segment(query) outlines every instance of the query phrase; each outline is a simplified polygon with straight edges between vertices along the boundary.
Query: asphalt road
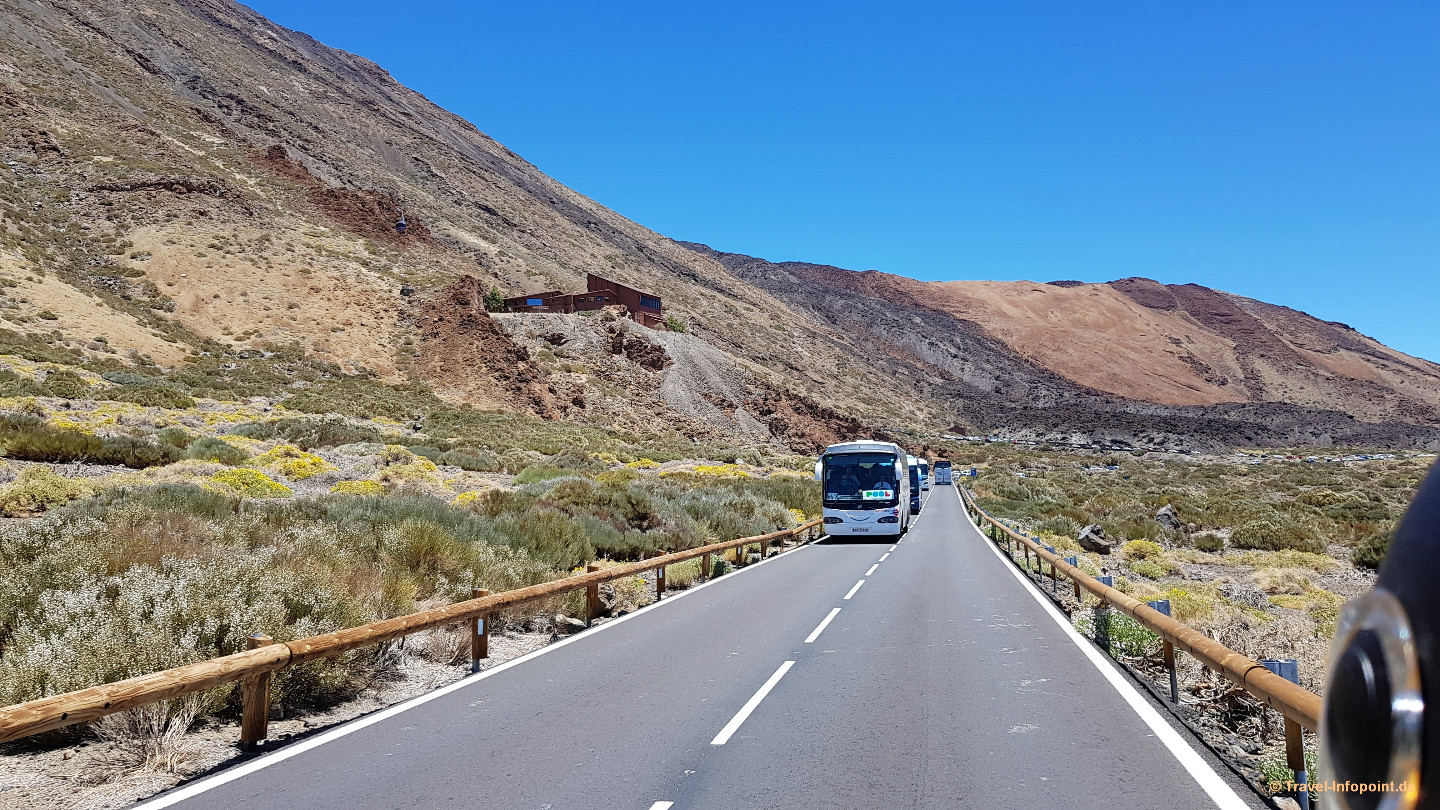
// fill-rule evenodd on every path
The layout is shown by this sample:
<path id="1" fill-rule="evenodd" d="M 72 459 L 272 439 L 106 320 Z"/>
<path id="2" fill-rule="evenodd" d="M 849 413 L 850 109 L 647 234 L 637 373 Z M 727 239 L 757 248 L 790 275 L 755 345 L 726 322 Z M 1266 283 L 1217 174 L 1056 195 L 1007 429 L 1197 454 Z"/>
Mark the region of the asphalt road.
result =
<path id="1" fill-rule="evenodd" d="M 1241 789 L 1232 789 L 1133 689 L 1127 700 L 1125 678 L 1073 639 L 969 523 L 951 487 L 937 487 L 916 526 L 892 551 L 890 542 L 821 542 L 755 565 L 585 633 L 447 691 L 284 748 L 146 803 L 150 807 L 264 809 L 271 808 L 636 808 L 832 808 L 1183 808 L 1264 806 Z"/>

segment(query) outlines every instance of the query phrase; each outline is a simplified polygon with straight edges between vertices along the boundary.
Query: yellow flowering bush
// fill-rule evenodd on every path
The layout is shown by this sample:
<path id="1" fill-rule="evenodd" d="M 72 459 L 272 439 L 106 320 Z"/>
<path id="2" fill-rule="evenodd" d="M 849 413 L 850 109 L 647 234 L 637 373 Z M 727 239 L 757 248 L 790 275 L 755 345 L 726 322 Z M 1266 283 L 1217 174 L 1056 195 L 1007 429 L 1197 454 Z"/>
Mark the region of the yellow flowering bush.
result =
<path id="1" fill-rule="evenodd" d="M 318 455 L 304 451 L 293 445 L 284 444 L 276 447 L 251 459 L 250 464 L 256 467 L 267 467 L 292 480 L 302 480 L 334 468 Z"/>
<path id="2" fill-rule="evenodd" d="M 212 486 L 228 493 L 251 498 L 280 498 L 289 497 L 294 493 L 289 488 L 275 481 L 259 470 L 248 468 L 233 468 L 216 473 L 207 479 Z"/>
<path id="3" fill-rule="evenodd" d="M 395 445 L 386 445 L 380 457 L 382 480 L 433 483 L 438 481 L 438 467 L 434 462 L 413 453 L 403 446 Z"/>
<path id="4" fill-rule="evenodd" d="M 629 462 L 625 466 L 631 469 L 652 469 L 660 467 L 659 463 L 647 458 L 642 458 L 635 461 Z"/>
<path id="5" fill-rule="evenodd" d="M 749 473 L 735 464 L 710 465 L 697 465 L 694 470 L 695 474 L 719 477 L 751 477 Z"/>
<path id="6" fill-rule="evenodd" d="M 330 492 L 340 494 L 367 495 L 379 495 L 385 493 L 385 488 L 380 482 L 364 480 L 349 480 L 339 482 L 332 486 Z"/>

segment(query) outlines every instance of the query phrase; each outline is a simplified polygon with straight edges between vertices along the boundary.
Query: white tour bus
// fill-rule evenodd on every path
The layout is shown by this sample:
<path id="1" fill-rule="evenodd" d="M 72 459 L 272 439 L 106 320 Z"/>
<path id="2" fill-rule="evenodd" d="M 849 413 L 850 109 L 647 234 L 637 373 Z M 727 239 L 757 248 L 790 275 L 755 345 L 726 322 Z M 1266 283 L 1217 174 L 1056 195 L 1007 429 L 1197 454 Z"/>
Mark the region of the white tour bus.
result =
<path id="1" fill-rule="evenodd" d="M 908 530 L 911 519 L 910 477 L 905 454 L 896 444 L 872 441 L 856 441 L 828 446 L 815 466 L 816 477 L 822 484 L 824 529 L 827 534 L 841 536 L 860 535 L 897 536 Z"/>
<path id="2" fill-rule="evenodd" d="M 922 491 L 930 491 L 931 487 L 930 468 L 928 460 L 921 458 L 918 461 L 920 469 L 920 478 Z"/>

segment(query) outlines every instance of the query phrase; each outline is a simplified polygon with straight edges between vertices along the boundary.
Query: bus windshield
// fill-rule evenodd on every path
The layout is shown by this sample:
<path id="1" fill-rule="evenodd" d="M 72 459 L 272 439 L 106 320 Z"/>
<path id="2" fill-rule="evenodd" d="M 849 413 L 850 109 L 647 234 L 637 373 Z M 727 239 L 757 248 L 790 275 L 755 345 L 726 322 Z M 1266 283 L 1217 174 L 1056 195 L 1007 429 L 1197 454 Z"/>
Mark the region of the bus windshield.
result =
<path id="1" fill-rule="evenodd" d="M 882 453 L 852 453 L 848 454 L 827 455 L 824 459 L 824 505 L 834 508 L 875 508 L 895 505 L 898 491 L 895 469 L 895 455 Z"/>

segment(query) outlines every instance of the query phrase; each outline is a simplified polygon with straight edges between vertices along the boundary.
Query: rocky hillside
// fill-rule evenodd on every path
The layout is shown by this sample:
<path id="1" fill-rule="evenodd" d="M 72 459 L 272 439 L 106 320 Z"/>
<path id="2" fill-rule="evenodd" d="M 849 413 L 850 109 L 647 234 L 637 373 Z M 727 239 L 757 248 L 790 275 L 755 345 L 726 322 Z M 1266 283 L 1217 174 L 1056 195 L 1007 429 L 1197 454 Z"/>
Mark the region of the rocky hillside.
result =
<path id="1" fill-rule="evenodd" d="M 962 429 L 1023 435 L 1086 436 L 1151 444 L 1432 443 L 1437 435 L 1435 369 L 1345 330 L 1326 331 L 1298 314 L 1189 288 L 1157 290 L 1130 282 L 1097 288 L 1109 307 L 1127 316 L 1112 332 L 1090 330 L 1088 288 L 1041 287 L 1040 297 L 977 285 L 944 286 L 806 265 L 777 265 L 674 243 L 569 190 L 466 122 L 399 84 L 377 65 L 288 30 L 229 0 L 0 0 L 0 316 L 0 355 L 165 375 L 187 395 L 209 396 L 214 386 L 171 379 L 198 365 L 243 378 L 256 360 L 299 352 L 331 373 L 432 390 L 446 401 L 565 420 L 808 449 L 843 436 L 884 431 Z M 601 316 L 490 317 L 479 304 L 482 292 L 582 288 L 588 271 L 655 292 L 688 328 L 684 334 L 645 331 Z M 1049 295 L 1061 315 L 1038 321 L 1029 305 Z M 1101 364 L 1116 341 L 1125 345 L 1125 363 Z M 293 396 L 318 383 L 296 377 L 285 389 Z M 1240 340 L 1260 322 L 1270 342 Z M 402 213 L 410 227 L 401 235 L 392 226 Z"/>
<path id="2" fill-rule="evenodd" d="M 801 262 L 776 263 L 687 243 L 693 250 L 716 259 L 741 278 L 769 292 L 820 323 L 851 328 L 857 341 L 946 381 L 929 393 L 952 401 L 966 428 L 1072 441 L 1088 436 L 1151 445 L 1184 443 L 1217 445 L 1369 443 L 1436 446 L 1440 430 L 1440 365 L 1396 352 L 1344 325 L 1322 321 L 1297 311 L 1193 285 L 1167 285 L 1135 277 L 1106 284 L 956 281 L 923 282 L 875 271 L 858 272 Z"/>

